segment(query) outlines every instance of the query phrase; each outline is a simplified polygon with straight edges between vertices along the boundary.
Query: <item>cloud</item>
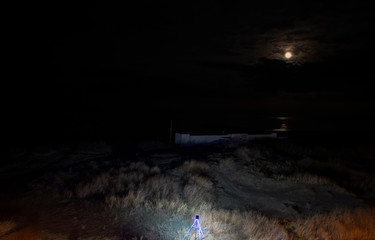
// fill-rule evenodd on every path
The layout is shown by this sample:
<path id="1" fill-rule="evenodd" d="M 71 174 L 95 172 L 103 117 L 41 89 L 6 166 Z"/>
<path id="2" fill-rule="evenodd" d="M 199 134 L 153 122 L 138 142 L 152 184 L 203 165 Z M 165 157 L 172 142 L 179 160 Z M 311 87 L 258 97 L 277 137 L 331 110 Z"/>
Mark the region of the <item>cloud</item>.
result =
<path id="1" fill-rule="evenodd" d="M 363 54 L 374 49 L 371 34 L 373 15 L 371 11 L 371 1 L 362 1 L 354 3 L 334 3 L 319 1 L 288 1 L 287 3 L 278 1 L 257 2 L 249 1 L 239 1 L 229 4 L 222 4 L 215 1 L 202 1 L 198 4 L 189 3 L 185 5 L 173 1 L 154 2 L 149 4 L 144 1 L 129 6 L 99 1 L 94 8 L 89 11 L 87 19 L 68 22 L 67 27 L 74 25 L 81 26 L 83 22 L 91 22 L 84 28 L 73 28 L 72 32 L 62 32 L 53 48 L 43 50 L 53 56 L 56 63 L 64 71 L 79 69 L 97 70 L 101 68 L 108 69 L 115 67 L 124 71 L 135 69 L 143 72 L 169 75 L 188 74 L 191 69 L 203 62 L 224 63 L 243 65 L 254 65 L 266 59 L 285 61 L 283 56 L 286 51 L 293 51 L 294 57 L 288 62 L 299 66 L 308 63 L 329 61 L 353 54 Z M 64 26 L 63 20 L 58 21 Z"/>
<path id="2" fill-rule="evenodd" d="M 371 3 L 367 0 L 360 3 L 343 3 L 336 5 L 320 2 L 307 2 L 305 0 L 303 4 L 293 4 L 281 6 L 263 6 L 257 11 L 250 11 L 249 15 L 244 14 L 241 18 L 244 23 L 238 23 L 230 35 L 225 37 L 233 44 L 228 48 L 235 52 L 241 52 L 248 63 L 256 63 L 259 58 L 266 58 L 283 60 L 284 51 L 293 51 L 295 57 L 290 61 L 295 64 L 302 64 L 308 62 L 324 61 L 330 58 L 341 55 L 350 54 L 373 47 L 371 33 L 371 24 L 373 16 L 370 10 Z"/>

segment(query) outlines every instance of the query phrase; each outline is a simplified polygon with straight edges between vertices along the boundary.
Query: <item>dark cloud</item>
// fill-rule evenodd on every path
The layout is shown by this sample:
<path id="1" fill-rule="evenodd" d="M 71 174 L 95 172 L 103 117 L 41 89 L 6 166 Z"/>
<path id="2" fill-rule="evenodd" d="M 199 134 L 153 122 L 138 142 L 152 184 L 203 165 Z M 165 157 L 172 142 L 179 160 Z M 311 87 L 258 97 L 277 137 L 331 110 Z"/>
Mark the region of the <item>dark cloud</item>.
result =
<path id="1" fill-rule="evenodd" d="M 365 55 L 373 50 L 373 40 L 371 36 L 373 17 L 372 11 L 373 5 L 372 1 L 344 2 L 336 3 L 324 1 L 266 1 L 262 2 L 244 1 L 236 1 L 236 3 L 222 3 L 207 0 L 196 4 L 171 1 L 138 1 L 131 3 L 116 1 L 106 1 L 52 2 L 34 6 L 30 23 L 28 39 L 36 62 L 41 62 L 39 68 L 47 67 L 55 74 L 70 74 L 74 72 L 91 72 L 101 69 L 145 69 L 177 63 L 181 66 L 187 62 L 187 68 L 200 62 L 228 62 L 246 65 L 255 64 L 262 58 L 283 60 L 284 51 L 291 50 L 295 56 L 290 62 L 296 64 L 324 61 L 338 56 L 351 55 Z"/>
<path id="2" fill-rule="evenodd" d="M 67 2 L 51 2 L 34 8 L 28 30 L 28 48 L 31 52 L 28 56 L 28 63 L 31 73 L 47 81 L 57 78 L 67 82 L 66 89 L 70 89 L 78 82 L 84 82 L 82 89 L 91 84 L 90 79 L 102 79 L 115 82 L 113 89 L 117 89 L 136 92 L 143 96 L 159 97 L 163 95 L 208 96 L 219 98 L 232 98 L 238 96 L 246 96 L 249 100 L 255 96 L 273 96 L 282 91 L 294 92 L 346 91 L 354 88 L 373 89 L 369 79 L 373 76 L 371 68 L 374 50 L 372 33 L 373 27 L 372 1 L 334 3 L 325 1 L 269 1 L 258 2 L 248 1 L 238 1 L 226 4 L 215 1 L 202 1 L 196 4 L 171 1 L 138 1 L 130 3 L 118 1 L 87 1 Z M 289 49 L 295 56 L 290 60 L 286 61 L 283 56 Z M 85 99 L 81 95 L 77 89 L 75 99 Z M 122 98 L 108 97 L 120 103 Z M 111 91 L 106 92 L 105 96 L 111 96 Z M 108 104 L 102 104 L 100 108 L 106 108 Z M 55 89 L 59 89 L 60 84 L 55 84 Z M 340 85 L 335 84 L 339 78 Z"/>
<path id="3" fill-rule="evenodd" d="M 32 2 L 6 23 L 13 31 L 8 35 L 16 40 L 9 47 L 16 64 L 12 77 L 4 81 L 12 86 L 5 90 L 6 104 L 11 111 L 7 113 L 11 134 L 16 144 L 22 139 L 28 139 L 32 141 L 44 131 L 46 141 L 61 136 L 71 139 L 84 135 L 113 135 L 123 139 L 130 129 L 135 132 L 156 119 L 187 118 L 198 122 L 207 119 L 229 122 L 236 119 L 248 126 L 254 116 L 272 114 L 316 116 L 338 115 L 349 116 L 355 119 L 357 115 L 367 116 L 374 116 L 375 89 L 373 67 L 374 46 L 373 29 L 373 1 L 366 0 L 354 2 L 312 1 L 254 1 L 242 0 L 223 3 L 212 0 L 203 0 L 198 3 L 175 1 L 85 1 L 67 1 Z M 289 49 L 295 56 L 287 62 L 283 56 Z M 137 119 L 147 119 L 137 127 Z M 353 123 L 340 119 L 342 125 Z M 124 124 L 130 119 L 134 122 L 130 125 Z"/>
<path id="4" fill-rule="evenodd" d="M 256 62 L 258 58 L 283 59 L 283 54 L 289 50 L 293 51 L 295 55 L 293 62 L 300 64 L 307 62 L 318 61 L 322 61 L 334 56 L 355 53 L 359 51 L 364 51 L 373 50 L 371 39 L 372 24 L 373 16 L 370 9 L 372 4 L 369 2 L 332 4 L 319 2 L 308 2 L 304 1 L 303 3 L 292 3 L 288 5 L 278 5 L 274 8 L 265 6 L 253 16 L 244 15 L 242 21 L 249 25 L 243 24 L 236 25 L 238 33 L 230 36 L 234 44 L 231 46 L 235 52 L 241 52 L 248 57 L 248 62 Z"/>

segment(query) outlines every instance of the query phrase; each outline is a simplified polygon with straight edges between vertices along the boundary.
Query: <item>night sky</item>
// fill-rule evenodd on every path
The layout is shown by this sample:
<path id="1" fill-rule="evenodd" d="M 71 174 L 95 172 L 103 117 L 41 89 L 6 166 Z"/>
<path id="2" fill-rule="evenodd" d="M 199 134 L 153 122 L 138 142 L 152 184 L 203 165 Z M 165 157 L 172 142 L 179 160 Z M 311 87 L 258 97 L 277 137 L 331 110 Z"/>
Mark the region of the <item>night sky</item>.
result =
<path id="1" fill-rule="evenodd" d="M 374 1 L 333 2 L 329 1 L 239 1 L 234 2 L 202 1 L 198 3 L 174 1 L 49 1 L 45 2 L 33 2 L 23 6 L 9 20 L 11 45 L 10 49 L 16 66 L 8 80 L 9 88 L 5 88 L 5 116 L 8 121 L 5 128 L 11 132 L 11 140 L 16 144 L 41 138 L 43 142 L 61 139 L 116 137 L 132 136 L 136 132 L 159 128 L 160 132 L 168 129 L 169 119 L 187 119 L 197 122 L 233 122 L 262 115 L 285 116 L 301 116 L 305 119 L 319 118 L 333 125 L 340 118 L 340 131 L 348 125 L 353 132 L 358 130 L 374 132 L 371 119 L 375 119 L 375 88 L 373 67 L 374 59 Z M 294 55 L 288 60 L 283 56 L 288 50 Z"/>

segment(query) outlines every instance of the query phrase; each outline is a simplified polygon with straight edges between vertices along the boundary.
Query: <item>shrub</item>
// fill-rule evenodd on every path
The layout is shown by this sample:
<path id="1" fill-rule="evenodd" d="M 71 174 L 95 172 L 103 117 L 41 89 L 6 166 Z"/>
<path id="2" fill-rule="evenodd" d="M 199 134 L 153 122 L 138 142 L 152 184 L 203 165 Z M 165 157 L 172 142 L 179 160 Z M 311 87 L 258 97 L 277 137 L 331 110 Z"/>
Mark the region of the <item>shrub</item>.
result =
<path id="1" fill-rule="evenodd" d="M 101 174 L 102 175 L 97 176 L 90 181 L 86 183 L 81 183 L 77 185 L 76 190 L 76 196 L 79 198 L 84 198 L 91 195 L 95 194 L 104 193 L 105 189 L 107 189 L 109 185 L 109 178 L 110 178 L 109 174 L 105 173 Z"/>
<path id="2" fill-rule="evenodd" d="M 194 160 L 190 160 L 192 161 L 185 161 L 180 170 L 182 170 L 183 174 L 186 175 L 192 174 L 195 175 L 206 175 L 209 167 L 207 163 Z"/>
<path id="3" fill-rule="evenodd" d="M 15 221 L 11 220 L 7 220 L 5 221 L 0 221 L 0 237 L 1 237 L 6 234 L 13 230 L 13 229 L 17 227 L 17 223 Z"/>
<path id="4" fill-rule="evenodd" d="M 327 214 L 317 214 L 304 219 L 298 220 L 295 224 L 295 234 L 304 239 L 315 239 L 338 240 L 366 240 L 375 239 L 375 208 L 369 209 L 340 210 L 336 210 Z"/>

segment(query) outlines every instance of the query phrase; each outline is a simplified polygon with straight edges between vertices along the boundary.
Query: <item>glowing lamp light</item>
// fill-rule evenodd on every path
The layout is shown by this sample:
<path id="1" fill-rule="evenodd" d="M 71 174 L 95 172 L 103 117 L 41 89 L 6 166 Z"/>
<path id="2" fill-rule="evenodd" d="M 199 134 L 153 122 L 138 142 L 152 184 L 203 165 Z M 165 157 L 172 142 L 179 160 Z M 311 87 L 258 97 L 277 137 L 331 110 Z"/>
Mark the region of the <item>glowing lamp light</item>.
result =
<path id="1" fill-rule="evenodd" d="M 287 60 L 288 59 L 292 58 L 293 54 L 292 53 L 288 51 L 288 52 L 285 53 L 284 56 Z"/>
<path id="2" fill-rule="evenodd" d="M 183 240 L 187 239 L 186 240 L 194 239 L 195 240 L 202 240 L 203 236 L 203 231 L 200 224 L 199 220 L 199 216 L 197 215 L 192 225 L 189 229 L 187 233 L 185 235 L 183 239 Z"/>

